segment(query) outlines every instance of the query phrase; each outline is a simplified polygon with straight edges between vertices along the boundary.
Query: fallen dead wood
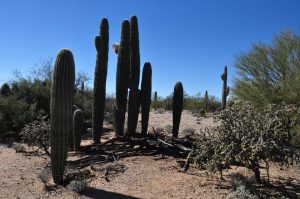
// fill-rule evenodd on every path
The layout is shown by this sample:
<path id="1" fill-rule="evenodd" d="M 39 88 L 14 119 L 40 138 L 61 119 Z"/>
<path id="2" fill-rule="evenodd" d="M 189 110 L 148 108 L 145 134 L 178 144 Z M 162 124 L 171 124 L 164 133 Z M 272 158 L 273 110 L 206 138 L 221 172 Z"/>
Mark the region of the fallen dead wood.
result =
<path id="1" fill-rule="evenodd" d="M 96 163 L 102 164 L 113 161 L 116 158 L 122 158 L 134 156 L 149 155 L 155 155 L 172 156 L 182 158 L 187 158 L 188 154 L 192 151 L 192 142 L 185 139 L 175 138 L 167 136 L 157 134 L 153 135 L 148 135 L 144 137 L 138 136 L 134 136 L 130 137 L 126 136 L 121 136 L 115 137 L 104 142 L 100 144 L 94 144 L 87 146 L 81 147 L 80 153 L 84 157 L 78 160 L 68 161 L 68 164 L 79 168 L 83 168 Z"/>

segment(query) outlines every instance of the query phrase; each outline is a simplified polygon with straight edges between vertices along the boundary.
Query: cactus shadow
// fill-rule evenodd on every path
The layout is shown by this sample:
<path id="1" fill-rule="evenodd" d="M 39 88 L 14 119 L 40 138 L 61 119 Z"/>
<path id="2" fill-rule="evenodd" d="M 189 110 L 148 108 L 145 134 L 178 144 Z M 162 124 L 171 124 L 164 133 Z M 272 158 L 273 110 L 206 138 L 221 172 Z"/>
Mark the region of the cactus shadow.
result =
<path id="1" fill-rule="evenodd" d="M 113 198 L 124 199 L 138 199 L 137 197 L 129 196 L 123 194 L 112 192 L 107 191 L 99 189 L 98 189 L 91 187 L 86 187 L 80 194 L 90 198 L 97 199 L 109 199 Z"/>

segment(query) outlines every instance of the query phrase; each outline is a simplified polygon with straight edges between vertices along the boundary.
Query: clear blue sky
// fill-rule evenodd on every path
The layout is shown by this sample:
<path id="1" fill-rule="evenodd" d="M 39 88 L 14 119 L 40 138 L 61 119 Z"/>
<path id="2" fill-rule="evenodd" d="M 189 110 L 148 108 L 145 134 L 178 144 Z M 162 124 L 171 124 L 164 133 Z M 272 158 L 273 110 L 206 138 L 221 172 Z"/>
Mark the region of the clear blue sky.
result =
<path id="1" fill-rule="evenodd" d="M 84 1 L 68 0 L 2 0 L 0 4 L 0 84 L 12 79 L 12 71 L 16 69 L 27 75 L 31 67 L 42 59 L 49 57 L 55 58 L 56 54 L 60 48 L 68 48 L 72 50 L 75 58 L 76 70 L 86 72 L 93 78 L 96 51 L 94 45 L 94 37 L 99 33 L 99 22 L 102 17 L 108 17 L 110 29 L 110 46 L 107 88 L 108 93 L 115 93 L 115 79 L 117 56 L 113 53 L 111 46 L 113 42 L 119 42 L 121 21 L 128 18 L 132 15 L 137 15 L 139 22 L 141 63 L 151 61 L 153 69 L 153 91 L 157 90 L 159 95 L 166 95 L 170 94 L 176 81 L 182 81 L 185 91 L 192 96 L 200 91 L 203 95 L 206 89 L 210 94 L 220 97 L 222 85 L 220 78 L 224 65 L 228 65 L 229 75 L 229 85 L 233 84 L 234 67 L 233 69 L 234 59 L 240 52 L 249 50 L 251 43 L 261 42 L 270 42 L 273 35 L 286 28 L 298 31 L 300 26 L 300 0 L 294 0 L 217 0 L 204 1 L 200 0 L 109 0 L 105 1 L 99 0 L 88 0 Z"/>

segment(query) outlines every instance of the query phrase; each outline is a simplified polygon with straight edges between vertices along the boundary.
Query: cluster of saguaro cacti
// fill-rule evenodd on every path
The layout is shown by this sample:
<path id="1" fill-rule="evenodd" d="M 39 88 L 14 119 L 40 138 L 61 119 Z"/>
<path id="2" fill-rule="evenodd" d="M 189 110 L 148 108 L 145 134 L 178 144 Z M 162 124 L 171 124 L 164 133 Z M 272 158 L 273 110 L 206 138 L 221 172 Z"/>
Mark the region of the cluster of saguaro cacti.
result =
<path id="1" fill-rule="evenodd" d="M 100 36 L 95 36 L 95 45 L 97 52 L 96 59 L 96 63 L 94 77 L 93 103 L 92 117 L 93 139 L 94 143 L 100 143 L 101 134 L 103 125 L 104 115 L 105 102 L 106 94 L 106 84 L 107 72 L 108 54 L 109 32 L 109 27 L 107 18 L 102 18 L 100 26 Z"/>
<path id="2" fill-rule="evenodd" d="M 141 101 L 142 119 L 142 134 L 146 134 L 148 130 L 148 126 L 150 107 L 151 101 L 152 83 L 152 68 L 150 62 L 147 62 L 144 64 L 142 76 L 141 91 Z"/>
<path id="3" fill-rule="evenodd" d="M 116 76 L 116 106 L 114 111 L 115 129 L 116 133 L 118 136 L 123 135 L 124 131 L 125 116 L 126 110 L 128 91 L 129 82 L 130 74 L 130 24 L 128 20 L 124 20 L 122 23 L 121 34 L 121 38 L 120 45 L 118 49 L 117 73 Z"/>
<path id="4" fill-rule="evenodd" d="M 183 87 L 181 82 L 177 82 L 174 87 L 173 100 L 173 129 L 172 131 L 173 137 L 177 138 L 178 137 L 178 133 L 180 124 L 181 116 L 183 108 Z"/>
<path id="5" fill-rule="evenodd" d="M 81 136 L 83 129 L 83 114 L 82 110 L 78 109 L 76 109 L 73 114 L 73 137 L 74 149 L 75 151 L 79 151 L 80 150 Z"/>
<path id="6" fill-rule="evenodd" d="M 73 56 L 71 51 L 67 49 L 63 49 L 59 51 L 56 59 L 53 74 L 53 80 L 51 90 L 51 156 L 51 160 L 53 180 L 57 184 L 61 183 L 63 179 L 65 164 L 67 156 L 69 140 L 71 136 L 72 130 L 72 115 L 74 90 L 75 70 L 75 66 Z"/>
<path id="7" fill-rule="evenodd" d="M 140 102 L 140 90 L 138 89 L 139 85 L 140 71 L 140 61 L 139 42 L 138 21 L 136 16 L 132 16 L 130 19 L 130 74 L 129 89 L 130 87 L 128 106 L 128 135 L 133 135 L 136 131 L 137 124 L 139 112 Z"/>
<path id="8" fill-rule="evenodd" d="M 224 110 L 226 107 L 227 96 L 229 95 L 230 89 L 231 88 L 227 87 L 227 66 L 224 67 L 224 72 L 221 76 L 221 78 L 223 82 L 222 97 L 222 109 Z"/>

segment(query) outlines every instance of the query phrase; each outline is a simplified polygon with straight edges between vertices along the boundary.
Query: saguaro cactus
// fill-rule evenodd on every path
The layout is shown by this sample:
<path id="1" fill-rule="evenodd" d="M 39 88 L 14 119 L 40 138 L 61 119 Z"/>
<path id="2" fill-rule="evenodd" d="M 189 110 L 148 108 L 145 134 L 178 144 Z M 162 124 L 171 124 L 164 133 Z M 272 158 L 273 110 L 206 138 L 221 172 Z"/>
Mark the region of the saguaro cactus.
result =
<path id="1" fill-rule="evenodd" d="M 148 130 L 148 126 L 150 107 L 151 102 L 152 82 L 152 68 L 150 63 L 148 62 L 147 62 L 144 64 L 142 76 L 141 91 L 141 101 L 142 119 L 142 134 L 146 134 Z"/>
<path id="2" fill-rule="evenodd" d="M 222 97 L 222 109 L 224 110 L 226 107 L 227 96 L 229 95 L 230 89 L 231 88 L 227 87 L 227 66 L 224 67 L 224 72 L 221 76 L 221 78 L 223 82 Z"/>
<path id="3" fill-rule="evenodd" d="M 80 149 L 81 136 L 83 129 L 83 114 L 82 110 L 78 109 L 74 111 L 73 116 L 73 137 L 74 149 L 75 151 L 79 151 Z"/>
<path id="4" fill-rule="evenodd" d="M 137 124 L 139 111 L 140 103 L 140 90 L 138 89 L 139 85 L 140 71 L 140 62 L 139 41 L 138 22 L 136 16 L 132 16 L 130 19 L 130 76 L 129 89 L 130 87 L 128 106 L 128 135 L 131 135 L 135 133 Z"/>
<path id="5" fill-rule="evenodd" d="M 157 91 L 154 92 L 154 96 L 153 99 L 154 97 L 154 101 L 157 101 Z"/>
<path id="6" fill-rule="evenodd" d="M 83 93 L 85 91 L 85 87 L 84 82 L 81 82 L 81 87 L 80 91 Z"/>
<path id="7" fill-rule="evenodd" d="M 118 54 L 117 70 L 116 79 L 116 106 L 114 111 L 115 119 L 115 130 L 117 135 L 123 135 L 124 131 L 124 127 L 126 107 L 127 101 L 129 83 L 130 69 L 130 25 L 128 20 L 124 20 L 122 23 L 121 36 L 120 47 L 119 45 Z"/>
<path id="8" fill-rule="evenodd" d="M 56 59 L 53 74 L 53 80 L 51 88 L 51 130 L 51 162 L 53 179 L 56 184 L 62 183 L 64 173 L 65 163 L 67 157 L 68 147 L 68 143 L 71 135 L 70 134 L 72 131 L 72 112 L 73 104 L 74 88 L 75 70 L 75 66 L 73 56 L 71 51 L 67 49 L 63 49 L 59 51 Z"/>
<path id="9" fill-rule="evenodd" d="M 181 116 L 183 108 L 183 87 L 181 82 L 177 82 L 175 85 L 174 89 L 173 100 L 173 129 L 172 131 L 173 137 L 177 138 L 178 137 L 178 133 L 180 124 Z"/>
<path id="10" fill-rule="evenodd" d="M 108 54 L 109 32 L 109 28 L 108 21 L 105 17 L 101 20 L 100 31 L 100 36 L 95 36 L 95 45 L 97 52 L 96 58 L 96 62 L 94 78 L 93 103 L 92 117 L 93 139 L 94 143 L 100 143 L 101 133 L 103 125 L 105 104 L 106 90 L 107 66 L 108 58 Z"/>
<path id="11" fill-rule="evenodd" d="M 209 99 L 208 96 L 208 91 L 206 90 L 204 98 L 205 108 L 206 113 L 208 110 Z"/>

